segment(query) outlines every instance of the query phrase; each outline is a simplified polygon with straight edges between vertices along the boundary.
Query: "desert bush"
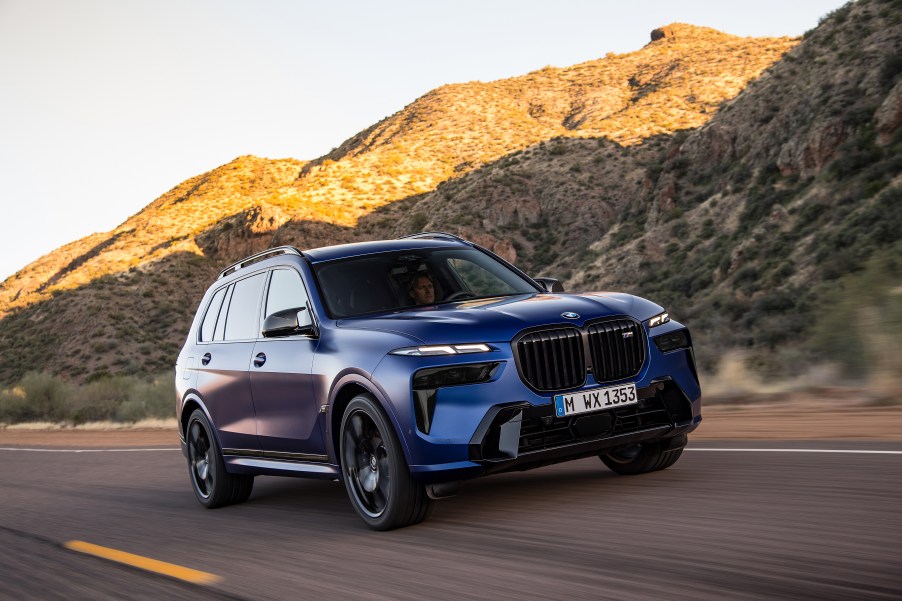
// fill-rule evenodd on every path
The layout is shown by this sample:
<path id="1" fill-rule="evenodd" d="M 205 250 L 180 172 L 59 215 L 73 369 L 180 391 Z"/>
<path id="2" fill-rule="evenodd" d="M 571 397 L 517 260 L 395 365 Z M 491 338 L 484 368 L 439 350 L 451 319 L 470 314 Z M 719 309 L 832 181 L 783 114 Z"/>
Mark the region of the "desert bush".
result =
<path id="1" fill-rule="evenodd" d="M 847 275 L 836 282 L 830 303 L 823 307 L 813 330 L 811 342 L 814 351 L 823 358 L 834 361 L 840 365 L 847 376 L 880 381 L 881 386 L 902 387 L 899 374 L 902 367 L 898 358 L 902 355 L 902 261 L 902 245 L 897 244 L 870 258 L 862 272 Z"/>
<path id="2" fill-rule="evenodd" d="M 22 412 L 24 411 L 27 405 L 25 398 L 24 391 L 19 387 L 14 387 L 10 389 L 0 391 L 0 423 L 14 423 L 20 421 Z"/>
<path id="3" fill-rule="evenodd" d="M 52 374 L 32 372 L 25 375 L 17 385 L 5 390 L 0 390 L 0 423 L 51 422 L 65 422 L 75 424 L 98 421 L 133 422 L 148 418 L 165 418 L 174 415 L 175 401 L 172 374 L 168 372 L 148 380 L 132 376 L 101 376 L 80 385 L 69 383 Z"/>
<path id="4" fill-rule="evenodd" d="M 425 213 L 417 212 L 412 215 L 411 220 L 411 227 L 412 231 L 417 232 L 422 231 L 428 221 L 428 217 Z"/>
<path id="5" fill-rule="evenodd" d="M 127 400 L 118 407 L 116 418 L 120 421 L 133 422 L 148 418 L 164 418 L 174 416 L 175 408 L 175 395 L 171 373 L 159 376 L 148 382 L 137 382 L 130 391 Z"/>
<path id="6" fill-rule="evenodd" d="M 58 377 L 42 372 L 29 372 L 22 379 L 18 385 L 0 394 L 0 421 L 11 423 L 34 421 L 60 421 L 68 418 L 67 398 L 70 392 L 70 385 Z"/>
<path id="7" fill-rule="evenodd" d="M 880 71 L 880 81 L 883 86 L 889 86 L 893 84 L 898 74 L 902 72 L 902 53 L 894 52 L 884 56 Z"/>
<path id="8" fill-rule="evenodd" d="M 109 421 L 115 417 L 120 406 L 126 401 L 131 390 L 135 384 L 134 379 L 126 376 L 110 376 L 96 379 L 81 386 L 74 388 L 69 400 L 69 411 L 71 420 L 76 424 L 93 421 Z"/>
<path id="9" fill-rule="evenodd" d="M 566 154 L 568 151 L 567 147 L 561 142 L 556 142 L 549 150 L 549 154 L 556 156 L 560 156 Z"/>

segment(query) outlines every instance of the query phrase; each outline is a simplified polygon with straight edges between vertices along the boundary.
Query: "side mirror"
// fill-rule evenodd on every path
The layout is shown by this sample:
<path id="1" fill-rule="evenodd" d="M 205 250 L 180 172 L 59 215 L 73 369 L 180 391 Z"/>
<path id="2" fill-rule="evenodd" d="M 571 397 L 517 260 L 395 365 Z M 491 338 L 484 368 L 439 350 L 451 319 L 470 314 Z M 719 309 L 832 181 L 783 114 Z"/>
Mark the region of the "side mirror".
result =
<path id="1" fill-rule="evenodd" d="M 316 329 L 307 306 L 295 308 L 287 309 L 269 315 L 264 321 L 262 333 L 265 338 L 287 336 L 299 334 L 316 334 Z"/>
<path id="2" fill-rule="evenodd" d="M 298 328 L 303 329 L 313 328 L 314 324 L 311 316 L 309 310 L 307 306 L 296 309 L 296 316 L 298 324 Z"/>
<path id="3" fill-rule="evenodd" d="M 544 288 L 546 292 L 555 293 L 561 293 L 565 292 L 564 288 L 561 283 L 557 279 L 546 277 L 538 277 L 534 278 L 534 281 Z"/>

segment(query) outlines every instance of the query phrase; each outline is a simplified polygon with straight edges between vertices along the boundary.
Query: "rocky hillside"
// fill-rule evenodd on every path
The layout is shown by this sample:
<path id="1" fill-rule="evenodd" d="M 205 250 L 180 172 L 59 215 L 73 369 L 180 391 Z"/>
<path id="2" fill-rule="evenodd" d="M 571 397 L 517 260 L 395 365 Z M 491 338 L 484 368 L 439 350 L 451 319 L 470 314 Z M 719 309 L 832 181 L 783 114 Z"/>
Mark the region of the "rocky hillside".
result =
<path id="1" fill-rule="evenodd" d="M 795 314 L 808 318 L 829 287 L 896 242 L 901 226 L 873 216 L 888 211 L 897 219 L 900 101 L 900 2 L 864 0 L 838 11 L 803 40 L 739 38 L 704 28 L 675 24 L 652 31 L 652 41 L 639 50 L 561 69 L 547 68 L 510 80 L 449 85 L 435 90 L 312 162 L 245 157 L 181 184 L 113 231 L 74 242 L 32 264 L 0 285 L 0 382 L 14 381 L 28 370 L 45 369 L 79 380 L 109 373 L 147 373 L 170 368 L 199 298 L 217 268 L 263 247 L 284 242 L 307 247 L 366 238 L 393 236 L 428 228 L 459 232 L 512 259 L 532 272 L 559 275 L 571 289 L 619 288 L 663 299 L 695 329 L 706 348 L 718 351 L 735 345 L 766 349 L 795 342 L 809 333 Z"/>
<path id="2" fill-rule="evenodd" d="M 556 136 L 588 138 L 603 136 L 624 144 L 634 144 L 649 136 L 695 127 L 707 121 L 721 103 L 735 95 L 797 42 L 787 38 L 741 38 L 690 25 L 674 24 L 653 32 L 654 41 L 634 53 L 615 55 L 563 69 L 548 68 L 508 80 L 449 85 L 430 92 L 392 116 L 348 140 L 329 155 L 306 163 L 245 157 L 179 185 L 113 231 L 75 242 L 33 263 L 0 285 L 0 315 L 46 298 L 54 291 L 69 290 L 101 276 L 120 273 L 132 266 L 146 265 L 177 251 L 193 252 L 229 262 L 247 251 L 241 233 L 268 245 L 272 233 L 299 222 L 316 222 L 352 228 L 361 217 L 386 204 L 430 191 L 443 182 Z M 310 246 L 303 238 L 297 244 Z"/>
<path id="3" fill-rule="evenodd" d="M 870 0 L 850 4 L 835 13 L 704 126 L 674 138 L 650 175 L 647 195 L 622 215 L 616 228 L 590 247 L 598 258 L 572 278 L 574 287 L 628 286 L 652 296 L 670 298 L 677 311 L 704 333 L 711 349 L 730 347 L 759 349 L 758 360 L 768 370 L 793 370 L 812 352 L 824 350 L 801 344 L 835 315 L 838 301 L 851 295 L 859 307 L 834 335 L 846 342 L 838 358 L 855 352 L 856 341 L 894 328 L 902 335 L 902 322 L 883 319 L 869 324 L 860 312 L 878 308 L 879 287 L 848 292 L 848 276 L 879 260 L 902 257 L 902 46 L 902 2 Z M 902 263 L 883 265 L 887 285 L 902 287 Z M 902 349 L 897 341 L 876 352 L 881 345 L 869 342 L 874 364 Z M 892 303 L 897 313 L 902 301 L 898 294 Z M 896 372 L 902 361 L 895 359 Z"/>
<path id="4" fill-rule="evenodd" d="M 877 365 L 899 372 L 900 343 L 889 332 L 902 333 L 902 130 L 902 2 L 873 0 L 853 3 L 836 12 L 701 127 L 646 139 L 642 145 L 622 148 L 608 140 L 553 140 L 508 157 L 422 197 L 408 216 L 398 215 L 397 233 L 412 229 L 413 222 L 425 221 L 424 228 L 456 228 L 473 236 L 508 240 L 518 262 L 534 272 L 563 277 L 571 289 L 624 289 L 664 301 L 675 315 L 692 325 L 708 370 L 725 349 L 750 349 L 761 370 L 785 374 L 815 360 L 838 359 L 848 364 Z M 872 271 L 867 288 L 854 290 L 857 272 Z M 471 211 L 485 219 L 464 216 Z"/>

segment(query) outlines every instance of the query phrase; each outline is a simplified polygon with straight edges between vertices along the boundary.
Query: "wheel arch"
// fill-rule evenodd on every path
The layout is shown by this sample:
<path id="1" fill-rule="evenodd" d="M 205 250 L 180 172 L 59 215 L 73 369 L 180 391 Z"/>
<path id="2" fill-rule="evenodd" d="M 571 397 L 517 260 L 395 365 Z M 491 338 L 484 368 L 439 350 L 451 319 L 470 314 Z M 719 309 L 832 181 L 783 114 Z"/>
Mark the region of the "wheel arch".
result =
<path id="1" fill-rule="evenodd" d="M 385 415 L 388 421 L 394 429 L 404 454 L 406 463 L 410 464 L 410 454 L 406 438 L 403 433 L 394 410 L 383 391 L 372 381 L 359 374 L 347 374 L 335 383 L 330 395 L 329 410 L 329 418 L 327 422 L 327 438 L 330 456 L 334 459 L 336 465 L 341 465 L 339 437 L 342 417 L 347 406 L 353 398 L 363 393 L 371 395 Z"/>
<path id="2" fill-rule="evenodd" d="M 182 403 L 181 413 L 179 417 L 179 428 L 180 436 L 183 441 L 187 441 L 187 428 L 190 417 L 196 409 L 200 409 L 206 417 L 213 430 L 213 434 L 216 438 L 217 443 L 222 449 L 217 426 L 206 406 L 197 394 L 192 393 L 187 394 Z"/>

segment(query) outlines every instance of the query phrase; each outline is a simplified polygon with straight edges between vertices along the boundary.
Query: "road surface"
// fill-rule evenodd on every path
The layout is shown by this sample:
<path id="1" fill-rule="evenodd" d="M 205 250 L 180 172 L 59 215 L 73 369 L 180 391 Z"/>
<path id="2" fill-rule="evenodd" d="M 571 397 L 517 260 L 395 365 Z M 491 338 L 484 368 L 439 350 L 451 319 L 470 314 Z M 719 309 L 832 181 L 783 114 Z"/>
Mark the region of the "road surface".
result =
<path id="1" fill-rule="evenodd" d="M 117 452 L 41 452 L 7 448 L 0 450 L 0 599 L 232 599 L 267 600 L 390 599 L 394 601 L 436 599 L 736 600 L 753 599 L 902 599 L 902 443 L 834 441 L 705 441 L 691 444 L 678 463 L 667 471 L 632 477 L 617 476 L 592 459 L 467 482 L 459 496 L 438 503 L 428 522 L 386 534 L 369 531 L 351 508 L 341 483 L 258 476 L 250 501 L 242 505 L 205 511 L 193 498 L 182 453 L 172 449 Z M 212 582 L 194 584 L 65 548 L 75 540 L 210 574 Z M 787 449 L 874 450 L 882 453 L 796 452 Z"/>

